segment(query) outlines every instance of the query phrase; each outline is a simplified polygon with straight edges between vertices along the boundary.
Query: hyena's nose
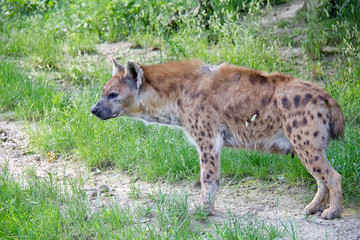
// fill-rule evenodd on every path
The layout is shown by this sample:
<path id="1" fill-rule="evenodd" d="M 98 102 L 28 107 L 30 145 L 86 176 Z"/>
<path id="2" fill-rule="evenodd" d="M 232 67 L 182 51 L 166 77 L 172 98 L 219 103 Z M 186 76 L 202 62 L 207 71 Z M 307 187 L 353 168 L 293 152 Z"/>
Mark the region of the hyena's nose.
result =
<path id="1" fill-rule="evenodd" d="M 99 113 L 99 109 L 95 104 L 93 107 L 92 105 L 91 112 L 92 114 L 97 115 L 98 111 Z"/>

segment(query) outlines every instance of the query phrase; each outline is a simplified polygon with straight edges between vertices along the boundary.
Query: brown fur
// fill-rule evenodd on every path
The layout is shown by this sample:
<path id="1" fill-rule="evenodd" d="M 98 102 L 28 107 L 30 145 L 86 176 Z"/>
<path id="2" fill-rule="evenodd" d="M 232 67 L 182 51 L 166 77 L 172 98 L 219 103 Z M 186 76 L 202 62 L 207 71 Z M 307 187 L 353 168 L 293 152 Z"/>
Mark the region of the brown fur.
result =
<path id="1" fill-rule="evenodd" d="M 200 159 L 202 192 L 201 199 L 204 207 L 211 214 L 214 210 L 215 193 L 219 187 L 221 150 L 223 146 L 274 152 L 296 152 L 304 166 L 317 179 L 318 191 L 314 199 L 305 209 L 306 214 L 312 214 L 318 211 L 323 211 L 321 216 L 326 219 L 340 217 L 342 205 L 341 190 L 341 177 L 328 162 L 325 153 L 330 138 L 337 138 L 344 135 L 344 120 L 339 106 L 333 98 L 321 88 L 288 75 L 277 73 L 270 74 L 246 68 L 224 64 L 219 66 L 211 67 L 198 62 L 172 62 L 158 65 L 141 66 L 129 61 L 124 69 L 114 61 L 114 75 L 104 87 L 100 101 L 92 107 L 93 114 L 103 119 L 121 116 L 129 116 L 149 122 L 180 126 L 185 130 L 191 140 L 197 147 Z M 330 206 L 326 209 L 327 201 L 330 194 Z"/>

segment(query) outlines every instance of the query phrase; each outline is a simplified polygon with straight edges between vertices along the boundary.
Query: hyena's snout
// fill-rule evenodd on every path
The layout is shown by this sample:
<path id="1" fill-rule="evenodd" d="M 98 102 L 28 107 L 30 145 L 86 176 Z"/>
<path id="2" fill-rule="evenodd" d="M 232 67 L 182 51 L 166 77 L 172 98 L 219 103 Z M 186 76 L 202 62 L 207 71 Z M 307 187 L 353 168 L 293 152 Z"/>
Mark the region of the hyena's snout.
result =
<path id="1" fill-rule="evenodd" d="M 102 113 L 101 112 L 100 106 L 98 105 L 100 105 L 98 101 L 97 103 L 96 103 L 90 108 L 90 112 L 96 116 L 100 118 L 101 118 Z"/>
<path id="2" fill-rule="evenodd" d="M 98 115 L 100 111 L 100 110 L 97 104 L 94 104 L 91 108 L 90 110 L 93 115 L 98 116 Z"/>
<path id="3" fill-rule="evenodd" d="M 92 106 L 90 110 L 92 114 L 103 120 L 107 120 L 108 119 L 117 117 L 119 114 L 118 112 L 113 110 L 111 106 L 107 106 L 109 105 L 106 101 L 104 102 L 101 98 L 98 102 Z"/>
<path id="4" fill-rule="evenodd" d="M 109 118 L 110 113 L 109 113 L 110 111 L 104 108 L 102 102 L 100 101 L 98 102 L 92 106 L 90 110 L 92 114 L 103 120 L 105 120 Z"/>

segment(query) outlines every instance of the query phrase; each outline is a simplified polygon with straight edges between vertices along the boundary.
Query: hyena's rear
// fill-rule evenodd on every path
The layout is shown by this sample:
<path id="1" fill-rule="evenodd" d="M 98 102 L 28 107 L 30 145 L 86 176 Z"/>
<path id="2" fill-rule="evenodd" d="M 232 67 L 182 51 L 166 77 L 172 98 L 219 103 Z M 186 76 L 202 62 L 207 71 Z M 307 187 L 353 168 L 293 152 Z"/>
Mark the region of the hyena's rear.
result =
<path id="1" fill-rule="evenodd" d="M 327 160 L 325 153 L 330 139 L 342 136 L 344 132 L 344 120 L 339 106 L 333 98 L 322 89 L 310 83 L 299 80 L 294 77 L 278 73 L 271 74 L 235 66 L 223 65 L 212 67 L 196 62 L 172 62 L 160 65 L 142 66 L 128 61 L 124 68 L 114 60 L 113 76 L 103 89 L 101 99 L 91 109 L 92 113 L 102 119 L 125 116 L 141 119 L 147 122 L 179 126 L 183 127 L 190 139 L 197 147 L 200 159 L 202 192 L 201 197 L 202 204 L 209 213 L 213 213 L 215 194 L 219 186 L 220 168 L 220 156 L 223 146 L 284 153 L 295 152 L 303 164 L 317 182 L 318 190 L 313 200 L 305 209 L 306 214 L 312 214 L 318 211 L 323 211 L 321 217 L 327 219 L 340 217 L 342 205 L 341 186 L 341 175 L 337 173 Z M 326 209 L 329 196 L 331 204 Z"/>

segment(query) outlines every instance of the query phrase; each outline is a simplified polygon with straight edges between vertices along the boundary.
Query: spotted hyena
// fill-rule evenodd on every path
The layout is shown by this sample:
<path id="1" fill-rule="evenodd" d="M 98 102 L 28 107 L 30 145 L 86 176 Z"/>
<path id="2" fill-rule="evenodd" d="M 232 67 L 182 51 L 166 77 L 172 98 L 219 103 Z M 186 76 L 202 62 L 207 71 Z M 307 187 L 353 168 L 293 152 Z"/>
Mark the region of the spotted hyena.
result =
<path id="1" fill-rule="evenodd" d="M 208 213 L 213 214 L 216 191 L 219 187 L 220 169 L 220 156 L 223 147 L 234 147 L 246 149 L 284 153 L 292 152 L 298 155 L 302 163 L 317 182 L 318 190 L 312 202 L 305 207 L 305 214 L 312 214 L 318 211 L 322 211 L 321 217 L 327 219 L 340 217 L 342 207 L 341 176 L 330 164 L 325 153 L 330 139 L 338 138 L 344 134 L 344 119 L 339 105 L 329 94 L 319 87 L 291 76 L 279 73 L 268 73 L 232 65 L 209 66 L 199 62 L 171 62 L 158 65 L 144 66 L 129 62 L 123 67 L 113 59 L 113 76 L 104 86 L 100 100 L 91 109 L 92 113 L 103 120 L 120 116 L 127 116 L 149 122 L 182 127 L 198 149 L 201 171 L 200 177 L 202 186 L 201 203 Z M 326 209 L 329 196 L 330 204 Z"/>

